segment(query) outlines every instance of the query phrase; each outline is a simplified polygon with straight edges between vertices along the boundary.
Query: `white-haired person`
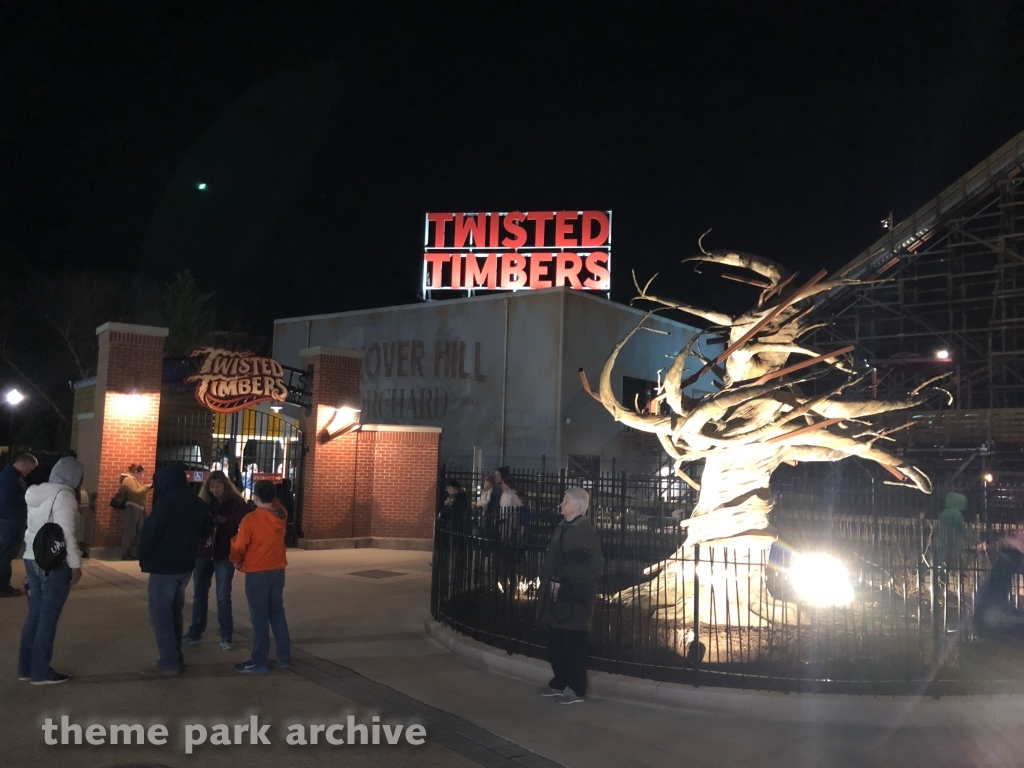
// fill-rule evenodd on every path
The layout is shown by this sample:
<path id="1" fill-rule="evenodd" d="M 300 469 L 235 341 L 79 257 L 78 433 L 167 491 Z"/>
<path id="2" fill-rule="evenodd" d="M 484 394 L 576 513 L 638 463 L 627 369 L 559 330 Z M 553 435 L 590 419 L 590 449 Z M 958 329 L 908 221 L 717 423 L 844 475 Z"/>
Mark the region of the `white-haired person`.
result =
<path id="1" fill-rule="evenodd" d="M 583 703 L 587 692 L 587 650 L 597 593 L 597 583 L 603 571 L 603 559 L 596 531 L 586 515 L 589 504 L 589 493 L 582 488 L 572 487 L 566 490 L 560 509 L 563 518 L 552 536 L 541 571 L 541 598 L 537 611 L 547 628 L 549 658 L 553 673 L 552 679 L 540 692 L 542 696 L 555 697 L 559 704 Z"/>

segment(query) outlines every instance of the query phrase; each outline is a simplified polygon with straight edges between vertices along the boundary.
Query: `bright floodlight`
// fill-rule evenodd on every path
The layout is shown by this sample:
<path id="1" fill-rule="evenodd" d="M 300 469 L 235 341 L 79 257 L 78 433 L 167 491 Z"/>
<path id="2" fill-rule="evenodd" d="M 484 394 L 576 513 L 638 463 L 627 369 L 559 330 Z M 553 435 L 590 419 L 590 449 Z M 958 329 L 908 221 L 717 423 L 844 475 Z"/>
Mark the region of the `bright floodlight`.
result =
<path id="1" fill-rule="evenodd" d="M 993 482 L 994 478 L 994 476 L 990 473 L 986 473 L 984 474 L 983 474 L 982 478 L 984 482 L 989 483 Z"/>
<path id="2" fill-rule="evenodd" d="M 849 574 L 843 563 L 830 555 L 819 553 L 795 554 L 789 572 L 790 579 L 800 598 L 807 603 L 816 606 L 843 606 L 853 602 L 854 593 Z"/>
<path id="3" fill-rule="evenodd" d="M 207 188 L 207 183 L 205 182 L 198 182 L 196 185 L 197 190 L 201 191 L 205 191 Z"/>
<path id="4" fill-rule="evenodd" d="M 936 352 L 936 358 L 940 360 L 948 360 L 950 356 L 949 351 L 945 349 L 941 349 Z"/>
<path id="5" fill-rule="evenodd" d="M 10 389 L 5 395 L 6 402 L 12 406 L 16 406 L 22 402 L 26 397 L 16 389 Z"/>

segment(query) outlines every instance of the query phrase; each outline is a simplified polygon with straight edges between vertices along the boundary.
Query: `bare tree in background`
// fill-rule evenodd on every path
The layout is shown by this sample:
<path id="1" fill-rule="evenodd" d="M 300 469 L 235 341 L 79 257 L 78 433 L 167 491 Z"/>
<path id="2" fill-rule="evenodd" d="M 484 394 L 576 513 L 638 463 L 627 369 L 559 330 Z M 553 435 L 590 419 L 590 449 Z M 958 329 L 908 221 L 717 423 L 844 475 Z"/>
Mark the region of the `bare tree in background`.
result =
<path id="1" fill-rule="evenodd" d="M 186 354 L 192 349 L 209 343 L 217 326 L 217 314 L 210 304 L 214 294 L 201 292 L 189 270 L 175 274 L 174 280 L 166 286 L 160 305 L 160 321 L 170 330 L 165 347 L 166 354 L 173 356 L 181 356 Z"/>
<path id="2" fill-rule="evenodd" d="M 45 402 L 57 418 L 65 425 L 69 423 L 70 382 L 95 376 L 98 351 L 96 328 L 104 322 L 128 320 L 135 310 L 138 289 L 132 276 L 88 270 L 75 273 L 59 273 L 32 281 L 27 290 L 17 296 L 5 297 L 0 338 L 0 357 L 23 384 Z"/>

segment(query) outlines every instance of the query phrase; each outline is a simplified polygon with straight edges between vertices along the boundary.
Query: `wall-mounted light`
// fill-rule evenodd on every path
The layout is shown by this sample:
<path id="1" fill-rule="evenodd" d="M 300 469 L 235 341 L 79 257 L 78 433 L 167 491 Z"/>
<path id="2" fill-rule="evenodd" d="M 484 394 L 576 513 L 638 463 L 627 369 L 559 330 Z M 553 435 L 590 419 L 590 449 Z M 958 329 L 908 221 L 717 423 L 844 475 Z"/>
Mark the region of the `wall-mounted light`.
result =
<path id="1" fill-rule="evenodd" d="M 347 406 L 341 406 L 335 410 L 332 416 L 324 428 L 324 432 L 327 440 L 332 440 L 359 428 L 361 410 Z"/>
<path id="2" fill-rule="evenodd" d="M 139 393 L 108 393 L 107 410 L 112 416 L 124 419 L 133 419 L 144 415 L 150 407 L 153 397 L 149 395 L 138 394 Z"/>
<path id="3" fill-rule="evenodd" d="M 991 483 L 994 481 L 994 477 L 992 473 L 987 472 L 982 475 L 982 480 L 986 483 Z"/>

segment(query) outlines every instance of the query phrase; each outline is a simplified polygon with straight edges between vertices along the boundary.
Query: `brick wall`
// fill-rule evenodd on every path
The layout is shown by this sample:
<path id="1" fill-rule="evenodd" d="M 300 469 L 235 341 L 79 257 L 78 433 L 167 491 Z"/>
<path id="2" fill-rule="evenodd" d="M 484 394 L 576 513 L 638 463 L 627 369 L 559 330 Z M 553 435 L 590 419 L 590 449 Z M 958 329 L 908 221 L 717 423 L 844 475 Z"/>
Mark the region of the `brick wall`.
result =
<path id="1" fill-rule="evenodd" d="M 428 538 L 432 536 L 437 491 L 439 432 L 412 431 L 389 426 L 385 432 L 372 426 L 359 434 L 358 490 L 355 504 L 358 526 L 357 536 L 412 538 Z"/>
<path id="2" fill-rule="evenodd" d="M 87 429 L 83 423 L 79 438 L 81 459 L 86 466 L 85 486 L 88 491 L 97 493 L 96 515 L 91 545 L 97 548 L 115 548 L 120 546 L 122 524 L 121 513 L 110 508 L 108 503 L 119 487 L 121 474 L 133 463 L 141 463 L 146 469 L 148 481 L 155 467 L 163 352 L 166 329 L 110 323 L 98 329 L 99 353 L 93 418 Z"/>

